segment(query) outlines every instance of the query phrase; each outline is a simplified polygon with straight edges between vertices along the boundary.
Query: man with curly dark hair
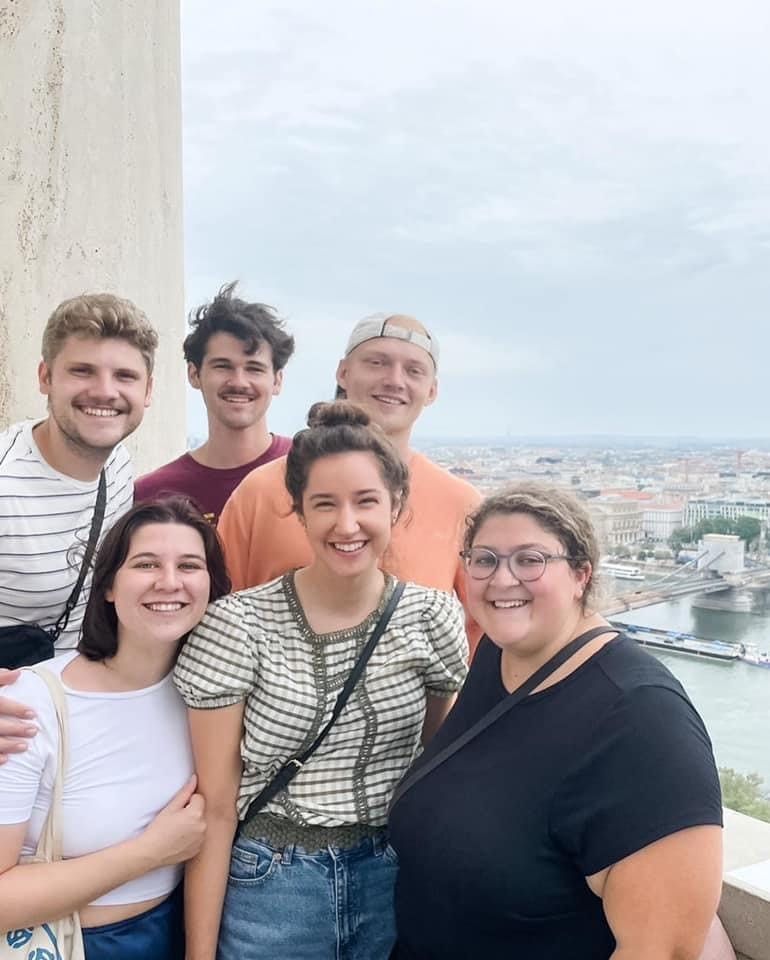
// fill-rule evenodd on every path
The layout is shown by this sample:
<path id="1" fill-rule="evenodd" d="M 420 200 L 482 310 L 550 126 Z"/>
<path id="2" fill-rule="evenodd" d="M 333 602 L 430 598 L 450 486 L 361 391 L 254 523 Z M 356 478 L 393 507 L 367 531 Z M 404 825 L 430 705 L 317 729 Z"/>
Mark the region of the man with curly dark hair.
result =
<path id="1" fill-rule="evenodd" d="M 235 488 L 251 470 L 285 454 L 290 446 L 289 438 L 270 434 L 267 424 L 267 413 L 272 400 L 281 390 L 284 367 L 294 351 L 294 340 L 272 307 L 259 303 L 246 302 L 235 295 L 236 282 L 222 288 L 213 300 L 195 310 L 190 319 L 190 331 L 183 345 L 189 383 L 201 393 L 206 407 L 209 432 L 204 444 L 139 479 L 136 485 L 136 501 L 150 500 L 167 493 L 183 494 L 194 500 L 211 522 L 216 523 L 226 500 Z"/>

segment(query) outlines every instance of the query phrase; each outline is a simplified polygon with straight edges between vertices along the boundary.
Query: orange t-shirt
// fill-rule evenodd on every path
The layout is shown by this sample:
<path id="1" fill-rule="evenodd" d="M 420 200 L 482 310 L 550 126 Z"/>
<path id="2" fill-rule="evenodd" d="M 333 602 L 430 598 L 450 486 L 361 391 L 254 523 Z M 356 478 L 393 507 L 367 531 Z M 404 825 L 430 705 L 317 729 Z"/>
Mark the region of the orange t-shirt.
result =
<path id="1" fill-rule="evenodd" d="M 459 555 L 466 517 L 480 502 L 480 494 L 473 486 L 443 470 L 418 452 L 410 460 L 410 493 L 408 503 L 393 531 L 390 545 L 383 558 L 382 567 L 399 579 L 454 593 L 465 603 L 464 573 Z M 227 502 L 219 520 L 218 531 L 222 539 L 234 591 L 266 583 L 292 569 L 309 565 L 314 557 L 303 528 L 293 511 L 285 483 L 286 458 L 282 457 L 252 471 L 235 490 Z M 478 642 L 480 631 L 473 621 L 468 621 L 469 644 L 472 652 Z"/>

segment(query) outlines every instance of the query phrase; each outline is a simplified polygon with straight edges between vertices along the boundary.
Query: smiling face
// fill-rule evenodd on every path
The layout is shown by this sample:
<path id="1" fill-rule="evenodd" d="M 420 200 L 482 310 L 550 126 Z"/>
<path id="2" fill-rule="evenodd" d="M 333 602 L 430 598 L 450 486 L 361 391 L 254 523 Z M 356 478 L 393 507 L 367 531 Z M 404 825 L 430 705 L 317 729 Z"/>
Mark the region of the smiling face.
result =
<path id="1" fill-rule="evenodd" d="M 492 576 L 485 580 L 474 579 L 466 572 L 468 610 L 491 640 L 505 651 L 522 658 L 540 657 L 558 649 L 572 637 L 583 614 L 581 599 L 590 573 L 590 566 L 576 571 L 564 559 L 548 562 L 543 576 L 535 581 L 521 582 L 511 572 L 506 562 L 501 560 Z M 472 547 L 484 547 L 499 555 L 512 553 L 523 548 L 530 548 L 551 555 L 565 555 L 567 551 L 559 539 L 526 513 L 490 514 L 480 526 L 472 543 Z"/>
<path id="2" fill-rule="evenodd" d="M 69 449 L 87 456 L 104 455 L 139 426 L 150 401 L 152 383 L 143 357 L 139 350 L 123 339 L 73 336 L 67 338 L 50 365 L 41 360 L 38 371 L 40 392 L 48 398 L 48 428 L 55 442 L 63 442 Z"/>
<path id="3" fill-rule="evenodd" d="M 118 622 L 118 646 L 132 642 L 139 646 L 155 643 L 174 645 L 200 621 L 209 601 L 210 581 L 203 539 L 197 530 L 185 524 L 169 523 L 147 523 L 136 530 L 132 536 L 126 558 L 115 574 L 111 588 L 105 591 L 105 599 L 114 604 Z"/>
<path id="4" fill-rule="evenodd" d="M 437 383 L 433 361 L 427 351 L 411 343 L 388 337 L 380 337 L 362 343 L 338 364 L 337 383 L 345 390 L 347 399 L 364 407 L 374 421 L 393 439 L 408 437 L 415 422 L 424 408 L 434 402 L 437 391 Z"/>
<path id="5" fill-rule="evenodd" d="M 310 467 L 302 501 L 302 519 L 316 559 L 330 572 L 342 578 L 369 572 L 377 566 L 390 541 L 391 529 L 397 509 L 383 480 L 377 458 L 369 452 L 348 452 L 321 457 Z"/>
<path id="6" fill-rule="evenodd" d="M 188 378 L 191 385 L 202 393 L 209 420 L 217 422 L 230 429 L 237 430 L 248 429 L 264 419 L 273 397 L 279 393 L 282 385 L 282 371 L 274 372 L 272 352 L 268 343 L 262 341 L 255 352 L 247 353 L 243 342 L 230 333 L 218 332 L 209 337 L 200 370 L 193 363 L 188 364 Z"/>

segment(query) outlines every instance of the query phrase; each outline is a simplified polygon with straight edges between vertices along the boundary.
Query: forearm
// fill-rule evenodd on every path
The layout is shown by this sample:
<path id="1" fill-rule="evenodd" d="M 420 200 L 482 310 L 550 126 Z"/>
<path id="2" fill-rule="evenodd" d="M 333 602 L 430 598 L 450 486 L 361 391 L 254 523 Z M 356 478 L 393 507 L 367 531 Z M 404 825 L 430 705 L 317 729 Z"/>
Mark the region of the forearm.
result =
<path id="1" fill-rule="evenodd" d="M 207 827 L 205 839 L 200 853 L 187 864 L 185 879 L 185 902 L 186 960 L 214 960 L 215 956 L 222 911 L 226 890 L 232 844 L 237 824 L 235 808 L 231 814 L 206 815 Z"/>
<path id="2" fill-rule="evenodd" d="M 671 947 L 664 947 L 660 945 L 640 943 L 632 946 L 616 947 L 609 960 L 698 960 L 699 951 L 693 952 L 687 949 L 679 949 Z"/>
<path id="3" fill-rule="evenodd" d="M 237 821 L 236 803 L 241 779 L 240 741 L 243 729 L 243 702 L 228 707 L 209 710 L 189 709 L 188 713 L 198 785 L 205 801 L 206 835 L 198 855 L 188 864 L 185 882 L 186 937 L 187 945 L 186 960 L 214 960 L 229 868 L 229 862 Z"/>
<path id="4" fill-rule="evenodd" d="M 0 875 L 0 930 L 17 929 L 54 920 L 80 909 L 111 890 L 143 875 L 158 865 L 140 837 L 81 857 L 49 863 L 36 863 L 22 864 L 12 867 Z"/>

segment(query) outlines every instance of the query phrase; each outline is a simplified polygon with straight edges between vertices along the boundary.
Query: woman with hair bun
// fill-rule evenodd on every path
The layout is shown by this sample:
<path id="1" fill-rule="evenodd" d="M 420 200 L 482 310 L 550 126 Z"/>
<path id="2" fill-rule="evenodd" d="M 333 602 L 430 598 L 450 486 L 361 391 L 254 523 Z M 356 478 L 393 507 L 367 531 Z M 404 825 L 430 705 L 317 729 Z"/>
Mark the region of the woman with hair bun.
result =
<path id="1" fill-rule="evenodd" d="M 287 459 L 286 483 L 294 509 L 304 526 L 314 555 L 311 565 L 212 604 L 182 653 L 174 676 L 187 704 L 198 783 L 206 804 L 207 833 L 203 849 L 189 869 L 186 882 L 187 960 L 245 960 L 274 956 L 294 960 L 386 960 L 394 943 L 393 891 L 397 866 L 385 832 L 387 809 L 394 786 L 447 713 L 466 674 L 467 647 L 462 609 L 453 595 L 413 584 L 399 585 L 379 565 L 390 544 L 391 528 L 405 512 L 409 487 L 408 470 L 389 440 L 362 409 L 347 402 L 315 404 Z M 336 717 L 332 713 L 351 673 L 390 612 L 390 617 L 345 705 Z M 328 730 L 310 759 L 305 753 Z"/>

